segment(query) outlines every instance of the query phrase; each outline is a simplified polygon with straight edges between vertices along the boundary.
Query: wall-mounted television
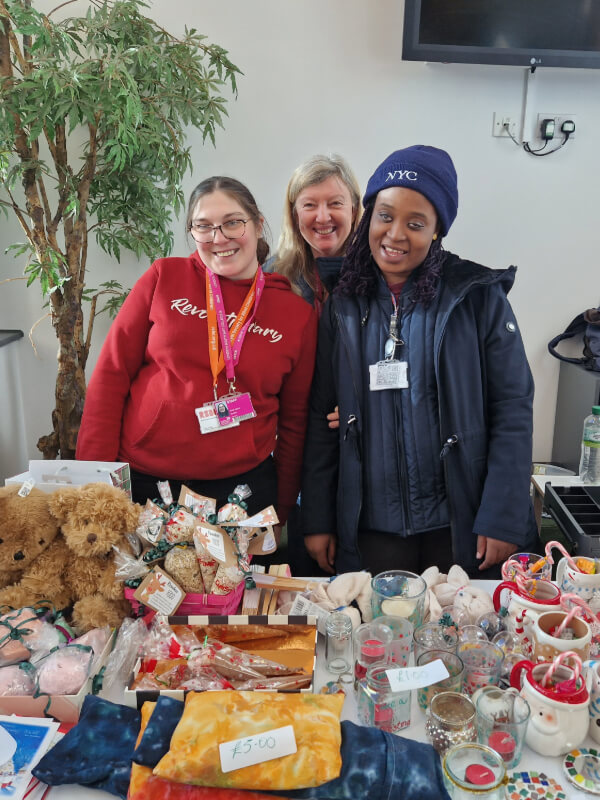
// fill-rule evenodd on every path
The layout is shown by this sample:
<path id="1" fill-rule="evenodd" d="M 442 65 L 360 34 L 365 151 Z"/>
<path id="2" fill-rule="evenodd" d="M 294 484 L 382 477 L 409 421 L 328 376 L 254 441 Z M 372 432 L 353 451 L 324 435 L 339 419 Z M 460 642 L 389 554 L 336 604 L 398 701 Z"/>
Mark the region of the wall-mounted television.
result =
<path id="1" fill-rule="evenodd" d="M 600 68 L 600 0 L 405 0 L 403 47 L 403 60 L 466 63 L 516 65 L 527 67 L 567 67 Z"/>

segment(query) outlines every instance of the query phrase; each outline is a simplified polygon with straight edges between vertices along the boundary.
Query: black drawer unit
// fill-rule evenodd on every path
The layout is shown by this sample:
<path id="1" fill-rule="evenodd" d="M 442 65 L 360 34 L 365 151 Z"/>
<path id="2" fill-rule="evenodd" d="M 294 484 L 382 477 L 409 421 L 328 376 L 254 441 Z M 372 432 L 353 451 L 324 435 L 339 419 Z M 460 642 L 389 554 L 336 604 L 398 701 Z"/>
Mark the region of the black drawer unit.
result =
<path id="1" fill-rule="evenodd" d="M 600 486 L 594 485 L 566 486 L 552 485 L 547 482 L 545 487 L 544 504 L 546 509 L 566 536 L 574 544 L 574 551 L 577 555 L 600 558 Z"/>

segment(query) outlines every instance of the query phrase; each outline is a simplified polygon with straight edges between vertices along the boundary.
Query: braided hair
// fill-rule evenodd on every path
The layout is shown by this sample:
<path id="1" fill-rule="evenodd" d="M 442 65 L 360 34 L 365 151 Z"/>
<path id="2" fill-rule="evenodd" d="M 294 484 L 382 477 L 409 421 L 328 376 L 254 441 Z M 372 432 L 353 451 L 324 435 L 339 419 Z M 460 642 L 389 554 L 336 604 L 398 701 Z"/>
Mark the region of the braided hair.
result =
<path id="1" fill-rule="evenodd" d="M 369 244 L 369 229 L 374 206 L 374 197 L 372 202 L 368 203 L 344 259 L 340 277 L 334 292 L 343 296 L 359 296 L 372 297 L 376 291 L 379 269 L 372 255 Z M 413 273 L 413 291 L 411 297 L 411 307 L 420 303 L 427 308 L 437 295 L 441 272 L 445 256 L 440 236 L 432 243 L 425 259 Z"/>

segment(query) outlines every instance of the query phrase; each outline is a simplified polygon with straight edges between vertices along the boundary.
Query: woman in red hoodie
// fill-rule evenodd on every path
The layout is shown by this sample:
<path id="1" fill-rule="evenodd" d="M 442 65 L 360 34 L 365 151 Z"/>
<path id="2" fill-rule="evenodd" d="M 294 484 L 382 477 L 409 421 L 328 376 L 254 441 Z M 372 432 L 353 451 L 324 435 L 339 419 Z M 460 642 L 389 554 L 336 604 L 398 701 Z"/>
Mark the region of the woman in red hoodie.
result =
<path id="1" fill-rule="evenodd" d="M 190 197 L 186 226 L 198 248 L 189 257 L 159 258 L 134 286 L 110 329 L 89 384 L 77 446 L 77 459 L 129 462 L 131 467 L 133 497 L 138 503 L 157 496 L 157 480 L 170 480 L 175 498 L 182 483 L 222 504 L 236 485 L 247 483 L 252 491 L 249 503 L 250 514 L 273 503 L 282 523 L 297 498 L 308 401 L 316 348 L 316 314 L 310 306 L 292 292 L 288 280 L 277 274 L 264 274 L 260 266 L 269 252 L 262 234 L 264 220 L 249 189 L 230 177 L 211 177 L 197 186 Z"/>

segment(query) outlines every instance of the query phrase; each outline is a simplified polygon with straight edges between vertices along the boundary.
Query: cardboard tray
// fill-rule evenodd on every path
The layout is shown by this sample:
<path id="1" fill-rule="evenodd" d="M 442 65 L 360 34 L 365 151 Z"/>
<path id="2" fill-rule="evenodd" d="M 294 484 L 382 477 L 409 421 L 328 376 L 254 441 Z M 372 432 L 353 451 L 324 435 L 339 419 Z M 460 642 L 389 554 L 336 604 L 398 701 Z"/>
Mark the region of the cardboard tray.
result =
<path id="1" fill-rule="evenodd" d="M 85 695 L 92 693 L 97 694 L 101 689 L 101 685 L 96 686 L 94 682 L 105 663 L 114 645 L 115 637 L 114 633 L 110 637 L 99 659 L 96 671 L 89 676 L 78 693 L 74 695 L 41 695 L 37 697 L 27 696 L 12 696 L 0 697 L 0 714 L 8 715 L 13 714 L 29 717 L 40 717 L 51 716 L 62 722 L 77 723 Z"/>
<path id="2" fill-rule="evenodd" d="M 294 632 L 294 626 L 298 626 L 298 633 L 306 633 L 310 628 L 311 649 L 302 654 L 303 666 L 312 669 L 313 679 L 308 687 L 294 690 L 277 690 L 309 693 L 313 691 L 315 668 L 316 664 L 317 622 L 316 617 L 310 616 L 259 615 L 253 616 L 176 616 L 168 618 L 171 625 L 189 625 L 203 628 L 210 627 L 214 629 L 213 638 L 221 638 L 216 633 L 228 627 L 237 626 L 259 625 L 267 629 L 272 628 L 274 634 L 282 628 L 288 628 L 291 636 Z M 124 704 L 140 709 L 145 701 L 156 701 L 160 694 L 182 700 L 187 692 L 179 689 L 149 690 L 130 689 L 142 663 L 139 658 L 127 682 L 124 693 Z M 255 650 L 270 659 L 277 660 L 278 656 L 270 647 L 266 649 L 244 646 L 243 635 L 229 642 L 242 649 Z M 291 649 L 286 656 L 286 649 L 281 649 L 281 661 L 293 665 L 289 659 L 293 657 Z"/>

